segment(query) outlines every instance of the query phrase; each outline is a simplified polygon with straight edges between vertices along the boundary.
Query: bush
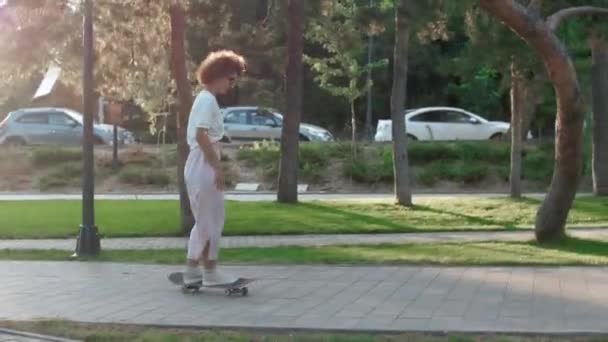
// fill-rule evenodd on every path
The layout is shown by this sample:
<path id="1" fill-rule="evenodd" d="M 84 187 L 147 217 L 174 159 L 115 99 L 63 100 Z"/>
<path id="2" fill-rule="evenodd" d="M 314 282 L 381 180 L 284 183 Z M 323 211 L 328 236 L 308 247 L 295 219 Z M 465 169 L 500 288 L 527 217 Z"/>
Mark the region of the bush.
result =
<path id="1" fill-rule="evenodd" d="M 325 171 L 328 166 L 333 155 L 337 155 L 341 153 L 339 149 L 333 150 L 329 148 L 330 144 L 324 144 L 310 143 L 308 144 L 302 144 L 300 149 L 299 160 L 299 171 L 303 178 L 307 179 L 314 182 L 319 182 L 323 177 Z"/>
<path id="2" fill-rule="evenodd" d="M 392 152 L 384 148 L 379 154 L 377 150 L 368 157 L 363 156 L 345 161 L 344 168 L 344 174 L 357 182 L 366 183 L 391 182 L 394 178 L 394 173 L 392 156 Z"/>
<path id="3" fill-rule="evenodd" d="M 38 188 L 42 191 L 46 191 L 52 189 L 66 187 L 82 187 L 83 164 L 79 161 L 72 161 L 55 166 L 50 168 L 48 172 L 37 179 Z M 106 177 L 110 174 L 110 170 L 97 167 L 94 168 L 96 182 L 99 181 Z"/>
<path id="4" fill-rule="evenodd" d="M 417 142 L 408 146 L 410 166 L 416 167 L 416 181 L 420 184 L 430 186 L 441 180 L 453 181 L 468 184 L 475 183 L 483 180 L 491 174 L 496 174 L 506 182 L 509 178 L 510 145 L 506 143 L 488 142 L 427 142 L 421 143 Z M 301 145 L 299 164 L 301 177 L 315 181 L 321 180 L 331 160 L 339 159 L 343 161 L 343 175 L 358 182 L 370 184 L 381 182 L 392 182 L 394 177 L 392 144 L 357 145 L 356 159 L 351 158 L 351 144 L 343 143 L 330 144 L 306 143 Z M 239 151 L 237 158 L 245 161 L 249 166 L 259 168 L 267 179 L 277 179 L 280 152 L 278 143 L 265 142 L 256 144 L 252 147 L 244 148 Z M 545 145 L 525 151 L 523 162 L 523 178 L 535 181 L 546 181 L 552 175 L 552 155 L 548 151 L 551 147 Z"/>
<path id="5" fill-rule="evenodd" d="M 51 189 L 72 186 L 76 187 L 81 185 L 82 169 L 82 164 L 77 162 L 70 162 L 51 169 L 48 173 L 38 178 L 38 186 L 41 191 L 46 191 Z"/>
<path id="6" fill-rule="evenodd" d="M 82 160 L 82 151 L 77 149 L 63 148 L 53 148 L 46 147 L 34 149 L 31 155 L 31 160 L 33 165 L 40 167 L 55 165 L 67 162 L 76 161 Z"/>
<path id="7" fill-rule="evenodd" d="M 541 182 L 545 184 L 549 183 L 553 174 L 553 170 L 554 162 L 553 155 L 542 151 L 541 149 L 540 149 L 529 152 L 523 159 L 522 174 L 522 178 L 524 179 Z"/>
<path id="8" fill-rule="evenodd" d="M 481 181 L 488 176 L 489 170 L 488 166 L 482 162 L 462 162 L 464 161 L 451 162 L 439 161 L 427 165 L 424 169 L 422 179 L 420 176 L 416 179 L 421 180 L 428 185 L 434 184 L 437 180 L 447 180 L 456 182 L 460 182 L 468 184 Z"/>
<path id="9" fill-rule="evenodd" d="M 332 144 L 310 143 L 305 143 L 300 145 L 299 163 L 299 171 L 301 176 L 314 182 L 320 181 L 323 177 L 324 172 L 332 158 L 343 157 L 346 149 L 350 155 L 350 146 L 343 144 Z M 277 142 L 263 141 L 265 142 L 256 143 L 251 147 L 244 147 L 239 150 L 237 154 L 237 159 L 243 161 L 249 166 L 261 169 L 263 176 L 269 180 L 276 179 L 279 173 L 280 151 L 280 146 Z M 347 150 L 344 146 L 348 146 Z"/>
<path id="10" fill-rule="evenodd" d="M 344 173 L 347 177 L 351 177 L 355 181 L 363 183 L 375 183 L 380 182 L 382 178 L 378 169 L 378 164 L 366 162 L 360 159 L 351 159 L 350 161 L 346 161 L 344 165 Z"/>
<path id="11" fill-rule="evenodd" d="M 272 164 L 278 164 L 280 156 L 280 149 L 278 143 L 264 141 L 264 142 L 255 143 L 252 147 L 242 147 L 237 153 L 237 159 L 246 162 L 247 165 L 254 167 L 266 167 Z"/>
<path id="12" fill-rule="evenodd" d="M 408 158 L 411 163 L 427 163 L 438 160 L 452 160 L 458 158 L 457 152 L 453 145 L 446 143 L 441 143 L 430 142 L 426 143 L 413 143 L 408 146 Z M 388 149 L 392 149 L 392 146 L 388 146 Z"/>
<path id="13" fill-rule="evenodd" d="M 509 143 L 491 142 L 465 142 L 455 144 L 454 146 L 457 152 L 458 159 L 464 161 L 482 161 L 499 163 L 510 162 L 510 150 L 511 148 Z"/>
<path id="14" fill-rule="evenodd" d="M 454 160 L 471 161 L 482 160 L 494 162 L 504 162 L 509 160 L 510 156 L 510 145 L 503 143 L 471 142 L 454 143 L 432 142 L 423 142 L 421 143 L 413 143 L 408 146 L 408 157 L 411 162 L 423 164 L 441 160 Z"/>
<path id="15" fill-rule="evenodd" d="M 342 142 L 337 142 L 335 143 L 306 143 L 301 145 L 303 149 L 314 150 L 326 154 L 327 158 L 332 158 L 344 160 L 350 159 L 352 155 L 352 146 L 350 142 L 346 143 Z M 362 151 L 362 147 L 359 143 L 355 147 L 356 154 L 360 154 Z"/>
<path id="16" fill-rule="evenodd" d="M 465 184 L 475 183 L 481 181 L 487 177 L 489 169 L 487 165 L 481 162 L 455 162 L 457 163 L 443 164 L 441 168 L 440 167 L 442 178 L 453 181 L 467 183 Z"/>
<path id="17" fill-rule="evenodd" d="M 118 175 L 119 179 L 122 183 L 136 185 L 152 185 L 165 186 L 169 185 L 171 181 L 170 177 L 165 170 L 160 169 L 156 168 L 151 168 L 136 166 L 127 166 L 121 170 Z"/>
<path id="18" fill-rule="evenodd" d="M 432 186 L 436 184 L 439 179 L 438 178 L 438 174 L 435 172 L 429 172 L 428 168 L 424 168 L 422 169 L 416 173 L 415 178 L 417 183 L 421 185 L 428 186 Z"/>
<path id="19" fill-rule="evenodd" d="M 509 182 L 510 178 L 510 165 L 500 165 L 495 168 L 495 169 L 497 173 L 501 180 L 506 181 L 504 182 Z"/>
<path id="20" fill-rule="evenodd" d="M 160 166 L 160 161 L 157 155 L 144 151 L 142 147 L 136 146 L 138 147 L 131 147 L 125 150 L 120 153 L 119 158 L 124 165 L 133 164 L 151 167 Z"/>
<path id="21" fill-rule="evenodd" d="M 234 169 L 233 169 L 229 163 L 222 163 L 222 167 L 223 171 L 224 179 L 226 186 L 231 186 L 235 184 L 238 180 L 238 176 Z"/>

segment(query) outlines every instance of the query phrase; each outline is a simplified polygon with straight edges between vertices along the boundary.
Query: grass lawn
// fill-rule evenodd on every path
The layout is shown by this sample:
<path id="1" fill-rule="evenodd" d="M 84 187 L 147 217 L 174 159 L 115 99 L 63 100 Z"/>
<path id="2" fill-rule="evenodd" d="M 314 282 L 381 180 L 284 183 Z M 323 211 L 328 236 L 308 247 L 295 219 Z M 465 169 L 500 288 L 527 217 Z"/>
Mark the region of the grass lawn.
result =
<path id="1" fill-rule="evenodd" d="M 548 266 L 567 265 L 608 265 L 608 241 L 600 241 L 569 238 L 563 242 L 541 246 L 534 242 L 490 242 L 410 244 L 367 246 L 290 247 L 222 249 L 220 260 L 224 263 L 255 264 L 397 264 L 474 265 L 544 265 Z M 183 264 L 185 260 L 185 250 L 104 250 L 99 257 L 91 260 L 98 261 L 167 264 Z M 38 260 L 61 261 L 71 260 L 69 252 L 54 250 L 38 251 L 24 250 L 0 250 L 0 260 Z"/>
<path id="2" fill-rule="evenodd" d="M 512 342 L 587 341 L 606 341 L 602 337 L 564 336 L 525 336 L 490 334 L 428 334 L 414 333 L 385 335 L 379 334 L 370 335 L 360 334 L 334 334 L 306 332 L 270 332 L 241 330 L 237 331 L 185 329 L 166 329 L 136 326 L 100 324 L 83 324 L 60 321 L 43 321 L 39 322 L 0 322 L 0 327 L 68 338 L 83 340 L 90 342 L 113 341 L 148 342 L 180 341 L 193 342 L 331 342 L 408 342 L 412 341 L 423 342 Z"/>
<path id="3" fill-rule="evenodd" d="M 512 200 L 507 198 L 478 198 L 430 199 L 416 200 L 416 206 L 410 209 L 395 206 L 389 203 L 309 202 L 296 205 L 288 205 L 269 202 L 228 202 L 225 235 L 311 234 L 350 233 L 383 233 L 470 230 L 498 230 L 528 228 L 532 226 L 540 202 L 535 199 Z M 13 202 L 0 202 L 0 238 L 6 239 L 27 238 L 61 238 L 72 237 L 77 233 L 81 218 L 81 205 L 79 201 L 17 201 Z M 96 219 L 101 236 L 108 237 L 179 236 L 178 201 L 96 201 Z M 584 197 L 577 199 L 569 218 L 569 227 L 584 226 L 608 226 L 608 198 Z"/>

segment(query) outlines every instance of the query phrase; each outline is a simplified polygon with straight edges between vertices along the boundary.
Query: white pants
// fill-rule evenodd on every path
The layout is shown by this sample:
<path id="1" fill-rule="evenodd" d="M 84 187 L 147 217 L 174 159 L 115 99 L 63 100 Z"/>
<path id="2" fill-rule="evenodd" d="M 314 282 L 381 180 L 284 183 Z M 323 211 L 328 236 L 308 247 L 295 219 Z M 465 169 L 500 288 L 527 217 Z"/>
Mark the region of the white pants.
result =
<path id="1" fill-rule="evenodd" d="M 188 247 L 188 252 L 187 257 L 191 260 L 199 260 L 201 256 L 206 243 L 209 242 L 209 260 L 218 260 L 220 239 L 223 231 L 225 219 L 225 213 L 224 196 L 223 192 L 218 190 L 215 181 L 215 172 L 211 166 L 206 162 L 204 154 L 199 147 L 190 151 L 185 167 L 184 174 L 192 212 L 195 220 L 195 224 L 191 232 Z M 219 158 L 219 150 L 216 145 L 215 149 Z"/>

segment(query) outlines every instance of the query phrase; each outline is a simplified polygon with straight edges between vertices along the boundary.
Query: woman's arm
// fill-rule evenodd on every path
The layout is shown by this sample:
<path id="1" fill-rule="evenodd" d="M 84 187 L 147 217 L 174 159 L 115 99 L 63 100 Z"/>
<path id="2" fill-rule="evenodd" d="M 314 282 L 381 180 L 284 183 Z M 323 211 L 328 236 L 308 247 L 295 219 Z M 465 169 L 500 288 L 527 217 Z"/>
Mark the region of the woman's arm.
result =
<path id="1" fill-rule="evenodd" d="M 205 157 L 205 159 L 210 165 L 212 168 L 216 169 L 220 168 L 220 159 L 216 152 L 210 139 L 208 135 L 208 129 L 204 128 L 198 128 L 197 130 L 196 139 Z"/>

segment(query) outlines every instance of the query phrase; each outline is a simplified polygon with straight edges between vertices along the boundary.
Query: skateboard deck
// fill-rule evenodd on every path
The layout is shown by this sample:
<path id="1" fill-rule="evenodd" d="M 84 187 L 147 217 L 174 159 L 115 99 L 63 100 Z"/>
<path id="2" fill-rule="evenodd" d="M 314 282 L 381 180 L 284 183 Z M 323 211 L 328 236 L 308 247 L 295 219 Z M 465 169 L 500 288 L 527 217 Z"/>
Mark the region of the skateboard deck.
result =
<path id="1" fill-rule="evenodd" d="M 169 281 L 176 285 L 180 285 L 183 292 L 199 292 L 201 288 L 209 288 L 224 289 L 227 295 L 238 294 L 245 296 L 248 294 L 248 289 L 247 285 L 255 280 L 250 278 L 238 278 L 235 282 L 227 284 L 210 285 L 206 286 L 202 284 L 202 280 L 194 284 L 185 285 L 184 283 L 183 272 L 175 272 L 168 275 Z"/>

